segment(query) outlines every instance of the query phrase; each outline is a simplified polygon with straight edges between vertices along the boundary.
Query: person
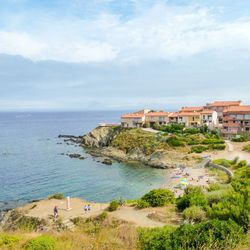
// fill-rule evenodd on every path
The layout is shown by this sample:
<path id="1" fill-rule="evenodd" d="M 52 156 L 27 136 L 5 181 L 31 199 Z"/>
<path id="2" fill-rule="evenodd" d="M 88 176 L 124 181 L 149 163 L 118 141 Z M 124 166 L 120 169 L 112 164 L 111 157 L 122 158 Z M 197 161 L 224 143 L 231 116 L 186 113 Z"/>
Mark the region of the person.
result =
<path id="1" fill-rule="evenodd" d="M 88 211 L 89 213 L 91 209 L 91 205 L 89 203 L 87 207 Z"/>
<path id="2" fill-rule="evenodd" d="M 88 210 L 88 206 L 86 205 L 85 204 L 84 209 L 84 210 L 86 214 Z"/>
<path id="3" fill-rule="evenodd" d="M 54 218 L 57 218 L 58 216 L 58 207 L 56 205 L 54 208 Z"/>

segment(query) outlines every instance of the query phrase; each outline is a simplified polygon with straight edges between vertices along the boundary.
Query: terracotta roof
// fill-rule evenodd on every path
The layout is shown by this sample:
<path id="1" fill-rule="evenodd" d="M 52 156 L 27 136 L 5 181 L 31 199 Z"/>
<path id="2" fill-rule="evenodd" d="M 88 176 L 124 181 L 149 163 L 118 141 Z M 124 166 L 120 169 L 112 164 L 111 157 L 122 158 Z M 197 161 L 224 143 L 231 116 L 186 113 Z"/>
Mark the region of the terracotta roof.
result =
<path id="1" fill-rule="evenodd" d="M 171 118 L 177 118 L 179 113 L 180 112 L 173 112 L 169 114 L 168 117 Z"/>
<path id="2" fill-rule="evenodd" d="M 125 114 L 120 117 L 122 118 L 143 118 L 145 115 L 141 113 L 132 113 L 130 114 Z"/>
<path id="3" fill-rule="evenodd" d="M 181 112 L 196 112 L 204 110 L 203 109 L 203 107 L 182 107 L 181 110 Z"/>
<path id="4" fill-rule="evenodd" d="M 212 110 L 203 110 L 202 109 L 201 114 L 213 114 L 214 111 Z"/>
<path id="5" fill-rule="evenodd" d="M 179 112 L 178 117 L 193 116 L 200 116 L 200 112 Z"/>
<path id="6" fill-rule="evenodd" d="M 152 117 L 163 116 L 167 116 L 171 113 L 167 112 L 159 111 L 161 112 L 150 112 L 144 115 L 147 117 Z"/>
<path id="7" fill-rule="evenodd" d="M 231 106 L 225 109 L 223 113 L 228 114 L 250 114 L 250 106 L 248 105 L 249 106 L 245 105 L 244 106 L 242 105 L 240 106 Z"/>
<path id="8" fill-rule="evenodd" d="M 209 105 L 207 106 L 214 107 L 218 106 L 221 107 L 233 106 L 237 106 L 241 105 L 242 101 L 216 101 L 212 103 L 207 104 Z"/>

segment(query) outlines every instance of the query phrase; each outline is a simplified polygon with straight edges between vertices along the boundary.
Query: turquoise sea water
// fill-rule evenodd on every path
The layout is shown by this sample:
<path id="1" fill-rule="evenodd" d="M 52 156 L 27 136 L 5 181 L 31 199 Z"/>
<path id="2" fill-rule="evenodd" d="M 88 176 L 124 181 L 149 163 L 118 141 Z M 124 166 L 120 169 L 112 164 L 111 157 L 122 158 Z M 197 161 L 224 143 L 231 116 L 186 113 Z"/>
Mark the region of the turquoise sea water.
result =
<path id="1" fill-rule="evenodd" d="M 64 141 L 56 137 L 60 134 L 65 134 L 82 135 L 88 132 L 95 127 L 101 122 L 118 122 L 122 112 L 116 111 L 106 111 L 98 112 L 43 113 L 0 113 L 0 209 L 11 207 L 36 199 L 44 198 L 53 193 L 58 192 L 62 192 L 66 195 L 81 197 L 90 201 L 109 201 L 112 199 L 122 197 L 122 198 L 131 199 L 137 198 L 149 190 L 159 186 L 165 182 L 167 174 L 165 170 L 154 169 L 147 167 L 118 163 L 109 166 L 99 163 L 90 156 L 85 153 L 83 148 L 71 145 L 57 144 Z M 88 157 L 86 160 L 72 159 L 60 153 L 77 153 L 79 152 Z"/>

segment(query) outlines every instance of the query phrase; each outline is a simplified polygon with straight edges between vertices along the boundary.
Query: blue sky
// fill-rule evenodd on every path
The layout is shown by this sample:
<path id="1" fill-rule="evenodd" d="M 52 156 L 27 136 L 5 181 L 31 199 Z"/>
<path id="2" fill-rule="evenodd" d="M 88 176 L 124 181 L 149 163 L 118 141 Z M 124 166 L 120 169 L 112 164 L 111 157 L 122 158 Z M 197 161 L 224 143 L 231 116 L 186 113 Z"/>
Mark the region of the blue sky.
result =
<path id="1" fill-rule="evenodd" d="M 212 100 L 232 99 L 250 102 L 250 1 L 216 0 L 120 0 L 45 0 L 41 1 L 31 0 L 0 0 L 0 111 L 53 110 L 124 109 L 150 108 L 172 110 L 184 105 L 202 104 Z"/>

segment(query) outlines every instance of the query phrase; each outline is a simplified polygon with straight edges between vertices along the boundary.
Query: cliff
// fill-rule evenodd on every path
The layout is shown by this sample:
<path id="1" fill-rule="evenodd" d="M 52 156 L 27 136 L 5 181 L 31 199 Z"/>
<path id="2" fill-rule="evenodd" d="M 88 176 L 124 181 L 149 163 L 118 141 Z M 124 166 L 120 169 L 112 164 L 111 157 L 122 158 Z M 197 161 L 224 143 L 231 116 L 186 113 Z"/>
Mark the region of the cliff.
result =
<path id="1" fill-rule="evenodd" d="M 188 149 L 184 148 L 173 148 L 166 145 L 166 143 L 162 143 L 158 137 L 158 135 L 153 133 L 144 131 L 140 129 L 126 129 L 110 127 L 98 127 L 86 135 L 82 139 L 82 146 L 86 148 L 88 153 L 94 156 L 104 157 L 108 157 L 118 161 L 128 162 L 135 161 L 157 168 L 173 168 L 179 165 L 186 165 L 191 166 L 197 162 L 198 158 L 187 154 Z"/>

